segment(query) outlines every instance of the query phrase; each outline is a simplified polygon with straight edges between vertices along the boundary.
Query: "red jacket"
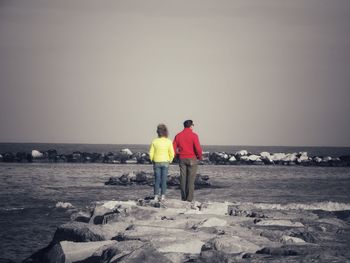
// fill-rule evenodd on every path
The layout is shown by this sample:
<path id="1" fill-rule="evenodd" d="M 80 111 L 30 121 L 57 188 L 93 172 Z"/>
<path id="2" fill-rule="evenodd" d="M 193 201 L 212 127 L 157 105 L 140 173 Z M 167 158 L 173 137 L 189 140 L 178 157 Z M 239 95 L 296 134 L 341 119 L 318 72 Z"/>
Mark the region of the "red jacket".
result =
<path id="1" fill-rule="evenodd" d="M 191 158 L 196 158 L 200 160 L 202 159 L 202 150 L 200 144 L 199 139 L 197 134 L 193 132 L 191 128 L 184 128 L 184 130 L 177 134 L 174 139 L 173 144 L 175 154 L 178 154 L 180 159 Z"/>

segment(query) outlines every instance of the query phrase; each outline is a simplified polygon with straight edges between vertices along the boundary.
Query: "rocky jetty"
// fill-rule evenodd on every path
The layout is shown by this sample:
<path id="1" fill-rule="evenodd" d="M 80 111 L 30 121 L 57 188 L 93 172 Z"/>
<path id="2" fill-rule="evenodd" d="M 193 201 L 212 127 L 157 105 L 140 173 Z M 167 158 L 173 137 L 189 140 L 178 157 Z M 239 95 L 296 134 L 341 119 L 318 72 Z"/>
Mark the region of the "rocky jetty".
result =
<path id="1" fill-rule="evenodd" d="M 154 186 L 154 174 L 147 172 L 141 171 L 139 172 L 135 172 L 125 173 L 120 176 L 113 176 L 109 178 L 105 185 L 125 185 L 123 186 L 132 185 L 147 185 Z M 212 186 L 209 179 L 208 175 L 197 174 L 195 181 L 195 189 L 208 188 Z M 180 183 L 180 178 L 179 174 L 168 174 L 167 181 L 168 187 L 179 187 Z"/>
<path id="2" fill-rule="evenodd" d="M 159 203 L 149 198 L 129 201 L 111 201 L 95 202 L 91 207 L 73 214 L 72 221 L 58 227 L 50 244 L 23 261 L 25 263 L 67 263 L 74 262 L 78 263 L 149 262 L 285 262 L 346 262 L 350 257 L 349 245 L 350 241 L 349 237 L 350 231 L 349 222 L 337 218 L 334 213 L 324 211 L 263 209 L 253 204 L 249 204 L 209 202 L 188 202 L 172 199 Z"/>
<path id="3" fill-rule="evenodd" d="M 245 150 L 242 150 L 235 153 L 219 152 L 203 152 L 203 160 L 198 163 L 202 165 L 292 165 L 315 166 L 337 166 L 341 167 L 346 166 L 350 166 L 350 156 L 330 157 L 332 156 L 309 156 L 307 152 L 291 153 L 271 153 L 267 152 L 255 153 L 251 153 Z M 12 153 L 10 152 L 0 153 L 0 162 L 17 162 L 21 163 L 26 162 L 57 162 L 80 163 L 95 163 L 118 164 L 151 164 L 148 153 L 144 152 L 138 152 L 134 153 L 129 149 L 125 148 L 117 152 L 100 153 L 92 152 L 94 153 L 76 151 L 69 154 L 59 154 L 54 148 L 43 152 L 33 149 L 31 153 L 22 152 Z M 174 163 L 179 162 L 175 158 Z"/>

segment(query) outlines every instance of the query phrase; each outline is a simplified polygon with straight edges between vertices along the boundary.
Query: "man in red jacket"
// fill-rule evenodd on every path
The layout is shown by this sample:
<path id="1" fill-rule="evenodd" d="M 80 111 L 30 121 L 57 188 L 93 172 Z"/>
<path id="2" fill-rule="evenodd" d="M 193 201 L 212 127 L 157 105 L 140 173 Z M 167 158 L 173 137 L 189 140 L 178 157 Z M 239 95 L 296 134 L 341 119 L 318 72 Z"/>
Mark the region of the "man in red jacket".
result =
<path id="1" fill-rule="evenodd" d="M 191 202 L 193 200 L 194 188 L 194 184 L 198 165 L 197 160 L 202 160 L 202 150 L 200 144 L 199 139 L 197 134 L 193 132 L 194 125 L 192 120 L 186 120 L 184 123 L 184 130 L 177 134 L 173 142 L 174 151 L 179 157 L 180 174 L 180 178 L 181 196 L 183 201 L 187 201 Z"/>

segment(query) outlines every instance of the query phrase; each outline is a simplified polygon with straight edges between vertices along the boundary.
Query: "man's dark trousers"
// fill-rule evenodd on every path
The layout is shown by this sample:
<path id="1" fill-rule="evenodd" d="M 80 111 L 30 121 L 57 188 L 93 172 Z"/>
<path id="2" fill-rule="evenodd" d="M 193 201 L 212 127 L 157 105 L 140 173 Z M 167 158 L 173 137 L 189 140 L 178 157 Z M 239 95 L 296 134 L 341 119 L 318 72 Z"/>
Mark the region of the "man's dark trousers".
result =
<path id="1" fill-rule="evenodd" d="M 191 202 L 193 200 L 194 190 L 194 184 L 196 176 L 198 165 L 198 163 L 196 159 L 190 159 L 184 158 L 186 159 L 180 159 L 179 163 L 180 169 L 180 180 L 181 196 L 183 201 L 187 201 Z"/>

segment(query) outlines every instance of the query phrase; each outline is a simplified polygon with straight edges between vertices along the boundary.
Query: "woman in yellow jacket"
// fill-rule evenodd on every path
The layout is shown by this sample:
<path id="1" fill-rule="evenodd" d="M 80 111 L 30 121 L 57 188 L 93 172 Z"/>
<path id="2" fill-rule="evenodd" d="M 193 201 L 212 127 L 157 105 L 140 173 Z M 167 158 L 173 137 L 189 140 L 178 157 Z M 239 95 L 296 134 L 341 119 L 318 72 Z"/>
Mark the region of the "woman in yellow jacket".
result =
<path id="1" fill-rule="evenodd" d="M 150 159 L 153 163 L 154 173 L 155 178 L 154 191 L 154 200 L 159 202 L 159 193 L 161 187 L 161 200 L 164 201 L 167 187 L 167 177 L 168 173 L 169 165 L 173 160 L 174 156 L 174 151 L 172 141 L 168 137 L 168 130 L 165 124 L 159 124 L 157 127 L 158 138 L 153 139 L 151 144 L 149 153 Z"/>

